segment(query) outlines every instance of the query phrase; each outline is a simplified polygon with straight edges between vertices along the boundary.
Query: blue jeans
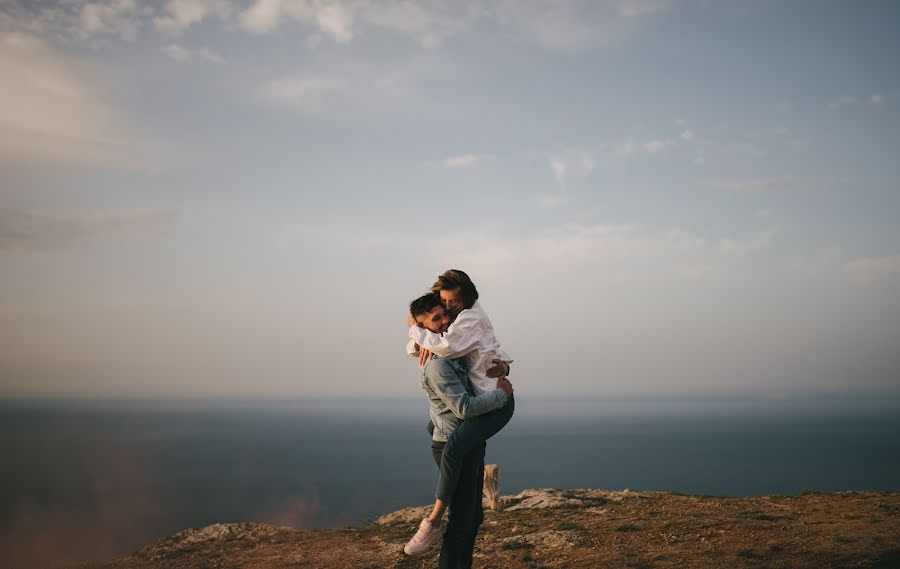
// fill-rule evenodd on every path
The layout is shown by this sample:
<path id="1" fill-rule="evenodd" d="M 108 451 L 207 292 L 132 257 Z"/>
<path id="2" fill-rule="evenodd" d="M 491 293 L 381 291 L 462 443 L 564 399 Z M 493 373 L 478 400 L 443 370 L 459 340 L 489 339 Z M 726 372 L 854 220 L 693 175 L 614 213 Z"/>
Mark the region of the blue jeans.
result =
<path id="1" fill-rule="evenodd" d="M 473 561 L 473 554 L 478 531 L 483 521 L 482 496 L 485 446 L 482 442 L 464 456 L 459 470 L 460 474 L 457 490 L 449 507 L 449 514 L 438 565 L 439 569 L 471 569 Z M 445 443 L 432 441 L 432 455 L 438 465 L 442 463 Z"/>
<path id="2" fill-rule="evenodd" d="M 465 420 L 456 427 L 444 447 L 436 493 L 436 497 L 446 504 L 450 504 L 459 483 L 464 457 L 478 447 L 484 445 L 486 441 L 502 429 L 510 420 L 514 412 L 515 406 L 514 396 L 510 396 L 505 406 L 499 409 L 474 417 Z"/>

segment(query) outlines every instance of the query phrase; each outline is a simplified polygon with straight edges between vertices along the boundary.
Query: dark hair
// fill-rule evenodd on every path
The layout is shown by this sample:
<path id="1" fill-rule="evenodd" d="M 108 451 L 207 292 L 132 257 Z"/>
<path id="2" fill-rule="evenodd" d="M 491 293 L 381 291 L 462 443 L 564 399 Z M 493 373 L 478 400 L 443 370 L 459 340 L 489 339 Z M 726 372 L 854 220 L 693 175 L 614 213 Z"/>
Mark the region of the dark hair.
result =
<path id="1" fill-rule="evenodd" d="M 479 297 L 477 290 L 474 284 L 466 273 L 460 270 L 455 269 L 451 269 L 441 274 L 431 288 L 432 292 L 438 293 L 442 290 L 459 290 L 460 299 L 466 309 L 472 308 L 475 302 Z"/>
<path id="2" fill-rule="evenodd" d="M 411 315 L 415 318 L 421 315 L 429 312 L 438 306 L 442 306 L 441 300 L 438 294 L 434 292 L 430 292 L 412 301 L 409 306 Z"/>

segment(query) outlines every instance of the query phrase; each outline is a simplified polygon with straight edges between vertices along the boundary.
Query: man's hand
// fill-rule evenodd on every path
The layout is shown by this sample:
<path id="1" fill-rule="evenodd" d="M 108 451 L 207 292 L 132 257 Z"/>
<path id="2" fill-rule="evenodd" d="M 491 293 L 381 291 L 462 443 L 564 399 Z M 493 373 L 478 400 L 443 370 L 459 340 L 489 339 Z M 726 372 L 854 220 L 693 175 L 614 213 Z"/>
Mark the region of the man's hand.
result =
<path id="1" fill-rule="evenodd" d="M 421 366 L 425 365 L 427 362 L 433 355 L 431 351 L 427 349 L 420 347 L 419 364 Z"/>
<path id="2" fill-rule="evenodd" d="M 513 390 L 511 382 L 505 377 L 500 377 L 502 378 L 498 379 L 497 386 L 498 388 L 502 389 L 507 396 L 511 396 L 513 394 Z"/>
<path id="3" fill-rule="evenodd" d="M 509 364 L 498 359 L 493 359 L 494 366 L 486 370 L 486 375 L 491 378 L 496 378 L 508 376 L 510 369 Z"/>

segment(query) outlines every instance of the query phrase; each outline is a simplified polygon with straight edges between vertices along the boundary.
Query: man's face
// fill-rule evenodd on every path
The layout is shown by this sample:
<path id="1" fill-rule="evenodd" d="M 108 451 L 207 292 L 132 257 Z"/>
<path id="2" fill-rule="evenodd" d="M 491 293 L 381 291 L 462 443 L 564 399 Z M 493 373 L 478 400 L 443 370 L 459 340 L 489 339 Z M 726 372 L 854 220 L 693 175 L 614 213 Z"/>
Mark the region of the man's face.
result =
<path id="1" fill-rule="evenodd" d="M 435 333 L 442 333 L 446 331 L 449 326 L 450 319 L 442 306 L 438 305 L 430 311 L 419 315 L 416 318 L 418 325 L 427 329 Z"/>
<path id="2" fill-rule="evenodd" d="M 454 317 L 465 308 L 464 307 L 459 295 L 460 291 L 458 288 L 454 290 L 439 290 L 440 297 L 446 310 Z"/>

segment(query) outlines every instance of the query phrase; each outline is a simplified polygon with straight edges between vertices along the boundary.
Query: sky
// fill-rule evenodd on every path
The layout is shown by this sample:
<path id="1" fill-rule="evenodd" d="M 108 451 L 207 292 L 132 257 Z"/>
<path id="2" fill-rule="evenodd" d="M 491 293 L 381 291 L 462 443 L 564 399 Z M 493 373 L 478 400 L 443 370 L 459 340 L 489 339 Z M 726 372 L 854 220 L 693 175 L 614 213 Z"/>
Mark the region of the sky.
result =
<path id="1" fill-rule="evenodd" d="M 503 346 L 515 359 L 511 377 L 519 395 L 545 398 L 900 395 L 900 43 L 897 2 L 646 0 L 583 1 L 213 0 L 0 2 L 0 397 L 419 397 L 416 365 L 404 355 L 407 305 L 449 267 L 471 275 Z"/>

